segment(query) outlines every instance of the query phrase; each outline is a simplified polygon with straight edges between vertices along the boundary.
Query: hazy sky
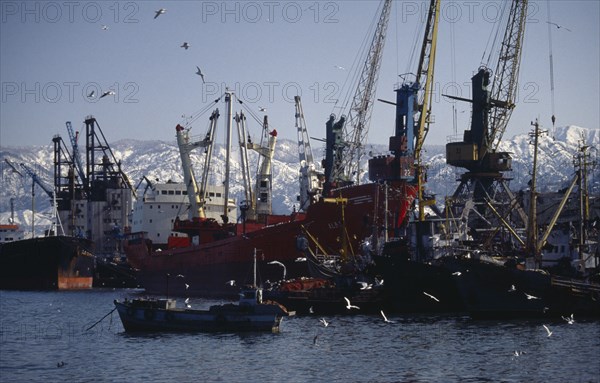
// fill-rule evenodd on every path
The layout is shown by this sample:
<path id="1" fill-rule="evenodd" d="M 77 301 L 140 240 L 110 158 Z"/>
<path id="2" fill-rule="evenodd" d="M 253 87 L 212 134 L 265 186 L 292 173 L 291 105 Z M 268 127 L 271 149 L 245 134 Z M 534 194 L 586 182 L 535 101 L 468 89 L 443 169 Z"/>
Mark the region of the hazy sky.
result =
<path id="1" fill-rule="evenodd" d="M 266 107 L 269 120 L 283 138 L 295 139 L 293 96 L 301 93 L 309 132 L 312 137 L 324 137 L 324 124 L 330 113 L 341 114 L 334 101 L 344 99 L 344 85 L 365 38 L 381 2 L 373 1 L 225 1 L 0 1 L 0 75 L 1 83 L 0 146 L 49 145 L 56 132 L 68 140 L 65 121 L 72 121 L 75 129 L 81 129 L 85 116 L 94 114 L 109 142 L 125 138 L 175 141 L 175 126 L 181 119 L 206 107 L 229 87 L 259 116 L 259 107 Z M 550 26 L 554 61 L 555 111 L 558 126 L 573 124 L 592 129 L 599 129 L 600 1 L 530 1 L 520 76 L 518 103 L 506 132 L 508 137 L 531 130 L 530 122 L 538 116 L 544 128 L 550 128 L 551 107 L 548 8 L 555 26 Z M 425 144 L 444 144 L 454 132 L 451 101 L 439 95 L 447 92 L 470 98 L 470 77 L 487 58 L 486 50 L 502 1 L 442 1 L 436 69 L 436 97 L 433 107 L 435 121 Z M 393 100 L 400 73 L 415 72 L 420 47 L 414 48 L 415 39 L 421 40 L 428 1 L 395 1 L 391 14 L 376 98 Z M 370 143 L 386 144 L 394 128 L 393 106 L 376 102 L 369 134 Z M 469 124 L 470 104 L 455 103 L 459 135 Z M 194 134 L 204 134 L 208 123 L 208 114 L 193 123 Z M 197 65 L 203 70 L 206 84 L 195 74 Z M 102 93 L 112 88 L 117 94 L 98 99 Z M 257 136 L 259 127 L 253 120 L 249 127 Z M 167 8 L 165 13 L 154 19 L 156 9 Z M 217 104 L 224 118 L 224 104 Z M 188 41 L 189 50 L 179 47 Z M 93 89 L 95 98 L 86 97 Z"/>

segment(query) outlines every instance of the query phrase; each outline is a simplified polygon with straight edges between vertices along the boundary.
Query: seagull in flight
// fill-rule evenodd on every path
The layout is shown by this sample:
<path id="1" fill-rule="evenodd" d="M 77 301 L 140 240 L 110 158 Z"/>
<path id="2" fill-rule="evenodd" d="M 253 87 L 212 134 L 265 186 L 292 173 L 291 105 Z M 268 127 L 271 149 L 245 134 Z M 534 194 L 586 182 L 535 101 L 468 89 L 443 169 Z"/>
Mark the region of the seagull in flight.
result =
<path id="1" fill-rule="evenodd" d="M 235 280 L 231 280 L 229 281 L 228 281 L 225 283 L 231 286 L 235 286 L 236 283 Z"/>
<path id="2" fill-rule="evenodd" d="M 321 318 L 319 321 L 325 326 L 323 327 L 327 327 L 329 325 L 329 321 L 328 323 L 325 318 Z"/>
<path id="3" fill-rule="evenodd" d="M 95 96 L 95 91 L 93 90 L 86 96 L 89 98 L 94 98 Z"/>
<path id="4" fill-rule="evenodd" d="M 452 275 L 456 276 L 460 276 L 462 273 L 459 271 L 455 271 L 457 272 L 453 272 Z"/>
<path id="5" fill-rule="evenodd" d="M 106 31 L 107 30 L 110 28 L 106 25 L 102 25 L 101 29 Z"/>
<path id="6" fill-rule="evenodd" d="M 112 90 L 110 90 L 105 92 L 99 97 L 102 98 L 106 96 L 113 95 L 117 94 Z"/>
<path id="7" fill-rule="evenodd" d="M 367 290 L 372 288 L 372 284 L 369 284 L 365 282 L 360 281 L 355 283 L 361 286 L 360 289 L 363 290 Z"/>
<path id="8" fill-rule="evenodd" d="M 310 314 L 314 314 L 314 310 L 312 306 L 309 307 L 309 312 Z"/>
<path id="9" fill-rule="evenodd" d="M 508 291 L 509 292 L 515 292 L 516 290 L 516 288 L 514 284 L 513 284 Z"/>
<path id="10" fill-rule="evenodd" d="M 423 294 L 429 297 L 437 302 L 440 302 L 439 299 L 432 295 L 426 292 L 423 292 Z"/>
<path id="11" fill-rule="evenodd" d="M 359 307 L 351 304 L 350 300 L 346 297 L 344 297 L 345 301 L 347 302 L 346 309 L 350 310 L 351 309 L 360 309 Z"/>
<path id="12" fill-rule="evenodd" d="M 267 109 L 264 107 L 259 107 L 259 111 L 262 112 L 266 112 Z"/>
<path id="13" fill-rule="evenodd" d="M 183 42 L 183 43 L 180 47 L 184 48 L 186 51 L 190 46 L 188 42 Z"/>
<path id="14" fill-rule="evenodd" d="M 388 320 L 388 319 L 384 313 L 383 310 L 380 310 L 380 312 L 383 318 L 385 323 L 396 323 L 393 321 Z"/>
<path id="15" fill-rule="evenodd" d="M 185 283 L 185 289 L 188 290 L 190 286 L 189 284 Z"/>
<path id="16" fill-rule="evenodd" d="M 527 299 L 530 300 L 535 299 L 539 299 L 541 298 L 525 293 L 524 293 Z"/>
<path id="17" fill-rule="evenodd" d="M 177 277 L 175 278 L 185 278 L 185 276 L 181 274 L 179 274 L 175 276 Z"/>
<path id="18" fill-rule="evenodd" d="M 305 262 L 307 261 L 306 257 L 299 257 L 295 259 L 295 262 Z"/>
<path id="19" fill-rule="evenodd" d="M 197 65 L 197 70 L 196 74 L 200 76 L 202 79 L 203 83 L 205 83 L 204 75 L 201 71 L 201 70 Z"/>
<path id="20" fill-rule="evenodd" d="M 155 14 L 154 19 L 158 18 L 158 17 L 166 12 L 166 9 L 162 8 L 159 8 L 161 9 L 155 11 Z"/>
<path id="21" fill-rule="evenodd" d="M 551 336 L 553 332 L 544 324 L 543 326 L 547 333 L 548 338 L 549 337 Z"/>
<path id="22" fill-rule="evenodd" d="M 341 66 L 335 65 L 334 64 L 334 68 L 341 70 L 345 70 L 347 69 Z"/>
<path id="23" fill-rule="evenodd" d="M 574 317 L 572 313 L 570 317 L 566 317 L 562 316 L 562 319 L 566 321 L 569 325 L 574 324 Z"/>
<path id="24" fill-rule="evenodd" d="M 547 21 L 547 23 L 553 25 L 557 27 L 557 29 L 561 29 L 561 28 L 566 30 L 567 31 L 571 32 L 571 30 L 556 23 Z"/>
<path id="25" fill-rule="evenodd" d="M 382 279 L 380 280 L 375 277 L 374 282 L 375 280 L 375 285 L 378 286 L 383 286 L 384 282 L 384 279 Z"/>

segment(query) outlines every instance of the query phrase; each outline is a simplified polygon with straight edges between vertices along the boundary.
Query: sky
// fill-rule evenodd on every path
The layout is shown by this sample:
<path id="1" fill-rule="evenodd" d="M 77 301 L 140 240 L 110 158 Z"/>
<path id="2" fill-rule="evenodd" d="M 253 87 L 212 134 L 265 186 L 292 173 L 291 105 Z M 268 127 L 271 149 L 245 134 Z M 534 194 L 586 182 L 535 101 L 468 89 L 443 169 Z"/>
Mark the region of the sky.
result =
<path id="1" fill-rule="evenodd" d="M 294 95 L 301 95 L 309 135 L 320 139 L 326 135 L 324 125 L 330 114 L 343 114 L 343 100 L 354 93 L 353 68 L 362 68 L 359 52 L 365 41 L 369 44 L 379 0 L 361 1 L 4 1 L 0 2 L 0 148 L 50 144 L 55 133 L 69 142 L 65 122 L 70 120 L 76 130 L 82 129 L 85 116 L 94 115 L 109 142 L 126 139 L 175 141 L 175 126 L 199 111 L 219 108 L 224 121 L 224 103 L 213 103 L 228 87 L 256 117 L 264 114 L 258 110 L 265 107 L 271 127 L 277 129 L 280 138 L 296 140 Z M 505 133 L 506 137 L 529 132 L 536 117 L 544 128 L 552 129 L 550 117 L 554 111 L 557 126 L 574 125 L 599 130 L 600 90 L 600 1 L 530 1 L 521 64 L 516 107 Z M 443 144 L 469 127 L 470 104 L 452 101 L 441 94 L 470 97 L 470 78 L 486 60 L 502 1 L 442 1 L 435 72 L 434 121 L 425 144 Z M 415 72 L 422 37 L 428 1 L 393 1 L 376 94 L 378 99 L 395 100 L 394 90 L 406 73 Z M 386 144 L 394 129 L 394 106 L 376 101 L 368 134 L 368 143 Z M 203 135 L 208 127 L 208 112 L 192 123 L 192 134 Z M 249 116 L 249 129 L 253 136 L 260 135 L 260 125 Z M 550 86 L 550 37 L 552 42 L 554 93 Z M 155 11 L 163 7 L 167 11 L 155 18 Z M 205 82 L 195 73 L 200 66 Z M 98 97 L 111 89 L 116 94 Z M 313 149 L 323 144 L 313 141 Z M 180 47 L 186 41 L 190 49 Z"/>

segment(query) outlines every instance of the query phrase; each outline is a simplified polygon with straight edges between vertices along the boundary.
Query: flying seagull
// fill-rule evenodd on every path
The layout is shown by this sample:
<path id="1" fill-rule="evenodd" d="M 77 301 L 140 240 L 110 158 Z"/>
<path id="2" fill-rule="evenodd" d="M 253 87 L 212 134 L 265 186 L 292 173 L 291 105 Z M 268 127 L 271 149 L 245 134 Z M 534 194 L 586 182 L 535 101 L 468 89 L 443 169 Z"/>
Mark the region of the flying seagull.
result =
<path id="1" fill-rule="evenodd" d="M 570 325 L 574 323 L 574 317 L 572 313 L 570 317 L 566 317 L 562 316 L 562 319 L 566 321 Z"/>
<path id="2" fill-rule="evenodd" d="M 507 291 L 509 292 L 513 292 L 516 291 L 516 288 L 514 284 L 512 286 L 511 284 L 511 288 Z"/>
<path id="3" fill-rule="evenodd" d="M 158 17 L 166 12 L 166 9 L 162 8 L 159 8 L 161 9 L 155 11 L 155 14 L 154 19 L 158 18 Z"/>
<path id="4" fill-rule="evenodd" d="M 566 30 L 567 31 L 571 32 L 571 30 L 556 23 L 547 21 L 547 23 L 553 25 L 557 27 L 557 29 L 561 29 L 562 28 Z"/>
<path id="5" fill-rule="evenodd" d="M 175 278 L 185 278 L 185 276 L 181 274 L 179 274 L 175 276 L 177 277 Z"/>
<path id="6" fill-rule="evenodd" d="M 334 68 L 341 70 L 345 70 L 347 69 L 341 66 L 335 65 L 334 64 Z"/>
<path id="7" fill-rule="evenodd" d="M 396 323 L 393 321 L 388 320 L 388 319 L 384 313 L 383 310 L 380 310 L 380 312 L 384 320 L 384 322 L 389 323 Z"/>
<path id="8" fill-rule="evenodd" d="M 456 276 L 460 276 L 462 273 L 459 271 L 455 271 L 457 272 L 453 272 L 452 275 Z"/>
<path id="9" fill-rule="evenodd" d="M 329 324 L 330 323 L 326 321 L 325 318 L 321 318 L 320 321 L 324 326 L 325 327 L 327 327 Z"/>
<path id="10" fill-rule="evenodd" d="M 89 98 L 94 98 L 95 96 L 95 91 L 93 90 L 86 96 Z"/>
<path id="11" fill-rule="evenodd" d="M 360 281 L 356 283 L 361 286 L 360 289 L 363 290 L 368 290 L 372 288 L 372 284 L 369 284 L 365 282 Z"/>
<path id="12" fill-rule="evenodd" d="M 543 325 L 543 326 L 547 333 L 548 338 L 549 337 L 551 336 L 553 332 L 551 331 L 550 330 L 546 325 Z"/>
<path id="13" fill-rule="evenodd" d="M 201 70 L 197 65 L 197 70 L 196 74 L 198 75 L 202 78 L 203 82 L 204 83 L 205 83 L 204 76 L 204 75 L 201 71 Z"/>
<path id="14" fill-rule="evenodd" d="M 307 261 L 306 257 L 299 257 L 295 259 L 295 262 L 305 262 Z"/>
<path id="15" fill-rule="evenodd" d="M 235 280 L 232 280 L 228 281 L 225 283 L 231 286 L 235 286 L 235 282 L 236 284 Z"/>
<path id="16" fill-rule="evenodd" d="M 190 286 L 189 284 L 185 283 L 185 287 L 187 291 L 188 290 Z"/>
<path id="17" fill-rule="evenodd" d="M 186 51 L 190 46 L 188 42 L 183 42 L 183 43 L 180 47 L 184 48 Z"/>
<path id="18" fill-rule="evenodd" d="M 439 299 L 432 295 L 426 292 L 423 292 L 423 294 L 429 297 L 437 302 L 439 302 Z"/>
<path id="19" fill-rule="evenodd" d="M 106 31 L 107 30 L 110 28 L 106 25 L 103 25 L 101 28 L 101 29 Z"/>
<path id="20" fill-rule="evenodd" d="M 540 299 L 541 298 L 531 295 L 530 295 L 526 293 L 524 293 L 528 300 L 536 299 Z"/>
<path id="21" fill-rule="evenodd" d="M 188 304 L 189 302 L 189 297 L 185 299 L 185 303 Z"/>
<path id="22" fill-rule="evenodd" d="M 309 312 L 310 314 L 314 314 L 314 310 L 312 306 L 309 307 Z"/>
<path id="23" fill-rule="evenodd" d="M 346 297 L 344 297 L 345 301 L 347 302 L 346 309 L 350 310 L 351 309 L 360 309 L 359 307 L 351 304 L 350 300 Z"/>
<path id="24" fill-rule="evenodd" d="M 102 98 L 106 96 L 113 95 L 117 94 L 114 91 L 110 90 L 105 92 L 99 97 Z"/>
<path id="25" fill-rule="evenodd" d="M 259 111 L 262 112 L 266 112 L 267 109 L 264 107 L 259 107 Z"/>

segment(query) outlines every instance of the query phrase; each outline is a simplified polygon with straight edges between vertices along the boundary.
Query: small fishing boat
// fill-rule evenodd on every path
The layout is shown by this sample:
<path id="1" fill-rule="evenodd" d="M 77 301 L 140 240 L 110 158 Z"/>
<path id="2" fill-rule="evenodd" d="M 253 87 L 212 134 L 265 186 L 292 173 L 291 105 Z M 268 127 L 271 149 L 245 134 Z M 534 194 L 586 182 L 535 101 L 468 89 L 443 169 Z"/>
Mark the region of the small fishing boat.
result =
<path id="1" fill-rule="evenodd" d="M 211 306 L 208 310 L 185 308 L 178 308 L 175 299 L 142 298 L 130 300 L 114 301 L 125 331 L 130 332 L 156 331 L 224 332 L 269 331 L 275 333 L 279 332 L 283 316 L 289 316 L 295 314 L 287 311 L 285 307 L 273 301 L 263 301 L 261 288 L 256 286 L 256 251 L 255 253 L 254 283 L 242 289 L 238 305 L 232 303 Z"/>

